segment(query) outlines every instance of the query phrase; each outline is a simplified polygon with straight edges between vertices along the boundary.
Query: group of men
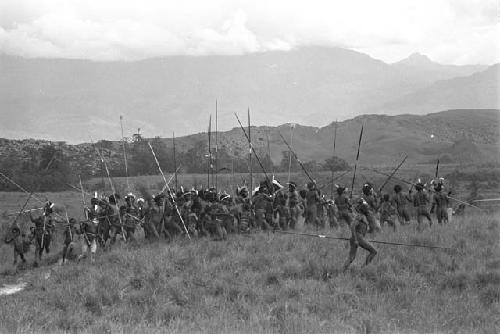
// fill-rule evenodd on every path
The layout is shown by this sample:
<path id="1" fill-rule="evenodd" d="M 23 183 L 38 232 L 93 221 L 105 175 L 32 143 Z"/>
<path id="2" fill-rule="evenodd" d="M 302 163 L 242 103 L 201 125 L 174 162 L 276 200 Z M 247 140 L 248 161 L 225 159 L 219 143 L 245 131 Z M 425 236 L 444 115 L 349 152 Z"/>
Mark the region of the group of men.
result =
<path id="1" fill-rule="evenodd" d="M 255 230 L 280 230 L 295 229 L 302 214 L 306 227 L 322 228 L 328 226 L 336 229 L 341 221 L 350 227 L 351 235 L 349 256 L 345 266 L 346 270 L 355 257 L 359 246 L 369 251 L 365 264 L 370 263 L 378 251 L 365 239 L 367 233 L 378 233 L 386 223 L 396 232 L 397 224 L 404 225 L 410 222 L 409 205 L 414 204 L 418 225 L 417 229 L 422 230 L 424 217 L 432 225 L 430 213 L 435 212 L 438 223 L 447 222 L 448 216 L 449 197 L 444 193 L 444 181 L 441 179 L 431 182 L 429 191 L 420 181 L 415 184 L 415 193 L 410 189 L 408 193 L 403 193 L 401 185 L 395 185 L 393 194 L 376 192 L 370 183 L 365 183 L 362 188 L 362 194 L 353 202 L 345 187 L 337 186 L 334 199 L 327 199 L 314 182 L 309 182 L 304 189 L 298 191 L 296 182 L 289 182 L 287 188 L 282 186 L 276 180 L 261 183 L 251 194 L 246 186 L 236 188 L 234 198 L 226 193 L 220 193 L 214 188 L 184 191 L 182 187 L 175 193 L 170 191 L 138 197 L 131 193 L 127 194 L 122 201 L 118 194 L 102 197 L 94 196 L 84 209 L 85 219 L 79 223 L 73 218 L 63 217 L 52 210 L 53 204 L 49 202 L 45 205 L 42 216 L 32 219 L 34 225 L 29 241 L 36 240 L 36 253 L 39 260 L 44 249 L 47 253 L 55 226 L 64 226 L 64 245 L 62 255 L 63 264 L 70 256 L 79 238 L 82 250 L 79 260 L 89 256 L 93 262 L 98 246 L 106 249 L 112 246 L 118 238 L 130 243 L 137 243 L 135 233 L 137 228 L 143 228 L 146 241 L 162 238 L 170 239 L 175 235 L 184 235 L 193 238 L 209 236 L 216 240 L 225 240 L 230 233 L 249 233 Z M 18 227 L 14 226 L 11 241 L 15 246 L 15 262 L 19 254 L 24 262 L 23 254 L 26 248 L 26 242 Z"/>

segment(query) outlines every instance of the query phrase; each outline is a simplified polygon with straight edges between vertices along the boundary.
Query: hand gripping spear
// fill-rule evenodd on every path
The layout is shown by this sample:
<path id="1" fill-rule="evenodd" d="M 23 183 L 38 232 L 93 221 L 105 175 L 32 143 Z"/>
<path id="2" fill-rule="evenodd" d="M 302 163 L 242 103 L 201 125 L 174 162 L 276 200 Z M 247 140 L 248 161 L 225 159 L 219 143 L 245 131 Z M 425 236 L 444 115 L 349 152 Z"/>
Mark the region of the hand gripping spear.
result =
<path id="1" fill-rule="evenodd" d="M 364 126 L 362 125 L 359 138 L 358 147 L 356 158 L 355 165 L 352 182 L 351 187 L 350 198 L 352 198 L 356 175 L 357 166 L 359 158 L 360 151 L 360 147 L 362 139 Z"/>
<path id="2" fill-rule="evenodd" d="M 165 176 L 161 168 L 158 160 L 152 146 L 150 142 L 148 142 L 148 144 L 150 148 L 158 168 L 163 178 L 168 191 L 172 200 L 177 213 L 183 225 L 185 231 L 188 237 L 188 239 L 191 239 L 181 214 L 180 213 L 174 198 L 172 194 L 171 188 L 170 188 Z"/>

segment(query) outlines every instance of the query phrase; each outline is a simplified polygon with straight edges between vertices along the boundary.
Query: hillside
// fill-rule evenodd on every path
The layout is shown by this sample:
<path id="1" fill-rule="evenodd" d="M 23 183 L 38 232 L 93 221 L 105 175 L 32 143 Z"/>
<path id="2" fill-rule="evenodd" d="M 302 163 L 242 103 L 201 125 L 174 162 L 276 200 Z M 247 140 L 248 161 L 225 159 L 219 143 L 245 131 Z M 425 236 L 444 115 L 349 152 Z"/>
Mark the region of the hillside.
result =
<path id="1" fill-rule="evenodd" d="M 363 115 L 337 124 L 336 154 L 350 163 L 354 162 L 361 125 L 365 125 L 359 163 L 365 165 L 395 165 L 405 153 L 409 156 L 408 163 L 413 164 L 435 162 L 438 158 L 447 163 L 478 164 L 489 162 L 500 162 L 500 154 L 498 149 L 500 141 L 500 110 L 450 110 L 423 116 L 411 115 L 388 116 L 384 115 Z M 280 137 L 280 133 L 291 143 L 297 155 L 304 162 L 314 160 L 319 163 L 332 156 L 335 124 L 320 128 L 296 124 L 293 129 L 292 139 L 290 123 L 274 127 L 251 127 L 253 145 L 262 159 L 268 154 L 267 138 L 269 138 L 271 157 L 275 165 L 279 165 L 284 152 L 288 150 Z M 56 143 L 67 157 L 72 168 L 80 173 L 95 175 L 103 172 L 96 154 L 89 143 L 74 145 L 63 143 Z M 248 145 L 240 127 L 225 131 L 219 132 L 219 148 L 227 152 L 230 157 L 239 157 L 244 160 L 248 152 Z M 5 160 L 13 151 L 29 160 L 30 152 L 52 144 L 48 141 L 32 140 L 18 141 L 2 139 L 0 143 L 0 154 Z M 196 147 L 200 150 L 197 154 L 202 158 L 207 152 L 207 133 L 200 133 L 176 138 L 176 148 L 179 153 L 188 151 Z M 121 142 L 99 142 L 99 147 L 104 148 L 103 152 L 112 169 L 123 169 L 123 155 Z M 168 150 L 172 149 L 172 138 L 163 138 L 164 148 Z M 163 154 L 167 160 L 171 160 L 171 153 L 159 152 Z M 129 143 L 129 156 L 134 143 Z M 150 158 L 150 153 L 146 152 L 145 157 Z M 156 172 L 156 168 L 153 164 L 152 171 Z M 212 139 L 214 144 L 215 135 Z"/>
<path id="2" fill-rule="evenodd" d="M 120 139 L 119 115 L 124 115 L 126 132 L 140 128 L 149 135 L 170 136 L 172 132 L 183 135 L 206 130 L 209 113 L 214 113 L 216 98 L 219 103 L 219 129 L 231 129 L 234 125 L 233 111 L 242 112 L 251 107 L 253 124 L 275 126 L 289 122 L 323 126 L 335 119 L 344 120 L 365 113 L 387 114 L 416 113 L 421 114 L 453 108 L 498 108 L 498 104 L 492 105 L 489 96 L 465 94 L 453 105 L 429 102 L 424 108 L 419 108 L 424 101 L 411 95 L 441 80 L 470 75 L 484 67 L 476 66 L 450 66 L 435 64 L 431 67 L 404 64 L 387 64 L 361 53 L 341 48 L 306 47 L 286 52 L 268 52 L 235 56 L 208 56 L 198 57 L 176 56 L 132 62 L 96 62 L 81 60 L 43 59 L 27 59 L 0 55 L 0 130 L 3 136 L 10 138 L 42 138 L 75 142 L 89 141 L 89 137 L 111 139 Z M 496 85 L 497 79 L 489 75 L 489 85 Z M 394 108 L 386 108 L 386 103 L 394 103 Z M 477 92 L 468 85 L 466 91 Z M 407 95 L 407 100 L 397 101 Z"/>
<path id="3" fill-rule="evenodd" d="M 403 96 L 382 106 L 382 109 L 389 113 L 393 113 L 402 110 L 409 113 L 426 113 L 438 110 L 453 109 L 476 109 L 479 105 L 482 108 L 499 108 L 500 104 L 500 92 L 499 77 L 500 63 L 470 76 L 450 79 L 436 82 L 429 86 Z"/>

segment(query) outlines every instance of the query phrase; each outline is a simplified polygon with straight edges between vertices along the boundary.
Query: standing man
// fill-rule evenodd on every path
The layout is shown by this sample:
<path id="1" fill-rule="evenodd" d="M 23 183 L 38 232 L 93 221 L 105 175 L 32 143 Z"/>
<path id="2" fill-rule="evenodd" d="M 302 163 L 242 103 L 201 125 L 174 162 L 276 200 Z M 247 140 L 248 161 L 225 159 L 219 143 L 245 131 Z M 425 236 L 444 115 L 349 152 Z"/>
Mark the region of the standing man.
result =
<path id="1" fill-rule="evenodd" d="M 346 271 L 350 265 L 354 260 L 356 256 L 358 247 L 361 247 L 369 252 L 366 258 L 365 263 L 366 267 L 373 259 L 377 253 L 376 249 L 365 239 L 366 233 L 368 232 L 369 224 L 367 218 L 368 213 L 369 215 L 369 207 L 367 203 L 360 197 L 357 201 L 356 210 L 357 214 L 351 226 L 350 250 L 348 258 L 344 266 L 344 271 Z"/>
<path id="2" fill-rule="evenodd" d="M 337 186 L 337 195 L 334 201 L 337 208 L 338 216 L 338 221 L 343 220 L 350 226 L 353 220 L 352 215 L 352 206 L 347 195 L 347 187 Z"/>
<path id="3" fill-rule="evenodd" d="M 298 209 L 299 201 L 299 194 L 296 189 L 297 185 L 293 182 L 289 182 L 288 197 L 288 205 L 290 218 L 289 227 L 294 230 L 297 223 L 299 215 L 299 207 Z"/>
<path id="4" fill-rule="evenodd" d="M 395 194 L 393 200 L 396 206 L 396 209 L 398 218 L 400 225 L 407 224 L 410 222 L 410 215 L 407 208 L 407 203 L 412 202 L 412 197 L 411 199 L 410 192 L 407 196 L 402 193 L 402 189 L 401 185 L 397 184 L 394 186 L 394 190 Z"/>
<path id="5" fill-rule="evenodd" d="M 422 217 L 428 218 L 427 219 L 431 228 L 432 224 L 432 220 L 429 213 L 427 206 L 429 202 L 429 197 L 424 191 L 424 185 L 420 182 L 415 185 L 417 192 L 414 196 L 413 201 L 414 207 L 416 208 L 417 220 L 418 225 L 416 230 L 421 231 L 422 229 Z"/>

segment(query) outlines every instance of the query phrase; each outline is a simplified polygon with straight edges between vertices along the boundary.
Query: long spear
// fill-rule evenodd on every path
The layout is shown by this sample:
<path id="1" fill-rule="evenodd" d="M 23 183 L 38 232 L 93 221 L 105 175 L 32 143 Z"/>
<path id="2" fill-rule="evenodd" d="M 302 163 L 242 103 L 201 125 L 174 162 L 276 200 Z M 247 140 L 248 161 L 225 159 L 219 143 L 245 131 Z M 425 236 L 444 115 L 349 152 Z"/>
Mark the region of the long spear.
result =
<path id="1" fill-rule="evenodd" d="M 114 196 L 116 201 L 116 191 L 107 165 L 102 154 L 96 146 L 94 144 L 94 148 L 96 151 L 105 168 L 110 186 L 113 193 L 113 198 Z M 121 217 L 121 216 L 118 212 L 118 216 L 122 233 L 122 238 L 123 236 L 124 241 L 126 241 L 125 230 L 124 232 L 123 223 Z"/>
<path id="2" fill-rule="evenodd" d="M 83 206 L 84 216 L 87 220 L 89 219 L 88 212 L 89 211 L 85 210 L 86 205 L 85 198 L 85 193 L 82 182 L 81 177 L 79 174 L 79 182 L 82 198 L 82 202 Z"/>
<path id="3" fill-rule="evenodd" d="M 291 166 L 292 160 L 292 155 L 290 151 L 289 152 L 289 158 L 288 175 L 288 181 L 286 182 L 290 183 Z M 290 126 L 290 145 L 293 146 L 293 129 L 295 128 L 295 124 L 293 123 L 291 123 Z"/>
<path id="4" fill-rule="evenodd" d="M 394 175 L 400 168 L 404 163 L 408 157 L 406 154 L 404 158 L 393 171 L 388 177 L 385 181 L 381 186 L 379 189 L 379 194 L 382 190 Z"/>
<path id="5" fill-rule="evenodd" d="M 249 181 L 250 186 L 250 190 L 249 192 L 251 197 L 253 189 L 253 172 L 252 153 L 251 133 L 250 111 L 248 107 L 247 111 L 248 129 L 248 135 L 249 153 L 249 165 L 250 183 Z"/>
<path id="6" fill-rule="evenodd" d="M 175 190 L 177 194 L 178 185 L 177 172 L 176 155 L 175 137 L 175 133 L 173 131 L 173 138 L 172 136 L 173 144 L 173 159 L 174 167 L 175 185 Z"/>
<path id="7" fill-rule="evenodd" d="M 336 147 L 337 130 L 338 126 L 338 120 L 336 119 L 335 123 L 335 127 L 333 145 L 333 157 L 335 157 Z M 333 182 L 332 181 L 331 188 L 331 197 L 333 200 L 334 196 L 334 188 L 335 186 Z M 334 175 L 333 165 L 331 171 L 331 176 L 333 181 Z"/>
<path id="8" fill-rule="evenodd" d="M 270 140 L 269 137 L 269 129 L 267 132 L 266 130 L 267 147 L 269 160 L 271 165 L 271 169 L 273 178 L 274 180 L 274 165 L 271 158 Z"/>
<path id="9" fill-rule="evenodd" d="M 318 189 L 321 189 L 331 184 L 334 186 L 335 186 L 334 182 L 339 179 L 346 175 L 351 171 L 349 170 L 346 171 L 341 174 L 331 179 L 325 184 L 319 187 Z"/>
<path id="10" fill-rule="evenodd" d="M 172 194 L 171 189 L 161 168 L 158 160 L 152 146 L 150 142 L 148 142 L 148 144 L 150 148 L 158 168 L 162 176 L 168 191 L 170 195 L 170 197 L 173 203 L 177 213 L 183 225 L 185 231 L 188 237 L 188 239 L 191 239 L 181 214 L 180 213 L 173 195 Z"/>
<path id="11" fill-rule="evenodd" d="M 315 182 L 306 169 L 301 161 L 292 149 L 291 147 L 286 140 L 282 135 L 280 132 L 278 132 L 281 138 L 286 145 L 289 149 L 289 150 L 297 161 L 306 175 L 310 180 L 310 181 L 314 183 Z"/>
<path id="12" fill-rule="evenodd" d="M 4 173 L 0 172 L 0 176 L 11 183 L 15 186 L 22 191 L 27 194 L 31 194 L 31 197 L 38 201 L 40 203 L 44 205 L 47 202 L 34 195 L 34 192 L 30 192 L 28 191 L 6 175 Z M 58 216 L 63 219 L 65 218 L 63 217 L 56 212 L 53 213 Z M 25 212 L 36 210 L 38 210 L 39 209 L 34 209 L 32 210 L 26 210 Z M 42 208 L 44 207 L 40 208 L 40 209 L 44 209 Z"/>
<path id="13" fill-rule="evenodd" d="M 209 117 L 208 136 L 208 159 L 207 178 L 207 188 L 210 188 L 210 175 L 212 168 L 212 161 L 211 142 L 211 114 Z"/>
<path id="14" fill-rule="evenodd" d="M 363 124 L 360 133 L 358 144 L 358 148 L 356 158 L 355 165 L 352 182 L 351 187 L 350 198 L 352 198 L 356 175 L 357 166 L 359 158 L 360 151 L 360 147 L 362 139 L 363 131 L 364 127 Z"/>
<path id="15" fill-rule="evenodd" d="M 438 178 L 439 170 L 439 165 L 440 161 L 438 158 L 435 171 L 435 176 L 436 180 Z"/>
<path id="16" fill-rule="evenodd" d="M 367 240 L 368 242 L 380 244 L 400 246 L 415 247 L 425 248 L 438 249 L 443 249 L 447 250 L 454 249 L 450 247 L 432 246 L 415 244 L 411 244 L 391 242 L 374 240 Z M 276 230 L 272 232 L 275 232 L 285 234 L 297 235 L 313 237 L 328 239 L 341 240 L 347 241 L 351 238 L 341 237 L 336 237 L 328 235 L 316 234 L 309 233 L 293 232 L 280 230 Z"/>
<path id="17" fill-rule="evenodd" d="M 26 207 L 33 194 L 33 192 L 31 192 L 27 198 L 26 202 L 25 202 L 20 211 L 14 220 L 12 224 L 13 226 L 17 221 L 18 219 L 24 211 L 24 210 Z"/>
<path id="18" fill-rule="evenodd" d="M 257 154 L 251 143 L 250 138 L 247 134 L 239 118 L 235 112 L 234 114 L 246 138 L 249 143 L 249 146 L 251 151 L 255 156 L 264 174 L 269 187 L 273 186 L 272 185 L 272 181 L 269 178 L 265 168 L 263 165 L 261 160 Z M 251 187 L 251 191 L 253 190 Z"/>
<path id="19" fill-rule="evenodd" d="M 216 99 L 215 112 L 215 188 L 217 192 L 218 190 L 218 104 Z"/>
<path id="20" fill-rule="evenodd" d="M 475 208 L 481 211 L 485 211 L 484 210 L 476 206 L 466 202 L 460 200 L 450 196 L 448 196 L 448 198 L 462 204 Z M 393 177 L 395 179 L 402 182 L 412 186 L 412 187 L 416 184 L 414 183 L 401 178 Z M 364 167 L 366 169 L 372 171 L 381 175 L 390 176 L 390 174 L 378 171 L 377 170 L 372 168 Z M 433 192 L 435 190 L 430 189 L 430 191 L 432 191 Z"/>
<path id="21" fill-rule="evenodd" d="M 130 191 L 130 187 L 128 173 L 128 167 L 126 150 L 124 133 L 123 128 L 123 116 L 120 115 L 120 123 L 121 127 L 122 143 L 123 151 L 125 167 L 126 179 L 127 187 Z"/>

